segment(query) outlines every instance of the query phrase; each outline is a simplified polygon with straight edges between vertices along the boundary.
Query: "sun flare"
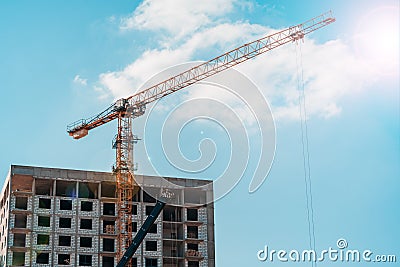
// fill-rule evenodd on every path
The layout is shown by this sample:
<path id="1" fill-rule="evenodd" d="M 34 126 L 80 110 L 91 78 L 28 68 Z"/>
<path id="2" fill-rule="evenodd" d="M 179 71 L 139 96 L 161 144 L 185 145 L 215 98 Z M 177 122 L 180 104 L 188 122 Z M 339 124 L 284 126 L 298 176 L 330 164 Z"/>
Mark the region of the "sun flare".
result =
<path id="1" fill-rule="evenodd" d="M 391 74 L 395 72 L 398 76 L 399 58 L 399 7 L 385 6 L 373 10 L 362 17 L 357 25 L 355 37 L 355 47 L 358 55 L 364 58 L 371 69 L 379 72 L 383 74 Z"/>

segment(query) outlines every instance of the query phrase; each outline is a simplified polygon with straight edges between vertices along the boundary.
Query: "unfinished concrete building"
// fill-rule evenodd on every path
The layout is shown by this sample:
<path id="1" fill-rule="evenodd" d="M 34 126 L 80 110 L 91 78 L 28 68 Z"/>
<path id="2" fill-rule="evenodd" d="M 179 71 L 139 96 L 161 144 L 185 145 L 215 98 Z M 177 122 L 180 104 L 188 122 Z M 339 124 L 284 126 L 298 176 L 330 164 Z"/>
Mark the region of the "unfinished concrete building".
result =
<path id="1" fill-rule="evenodd" d="M 117 217 L 114 176 L 110 173 L 49 168 L 21 166 L 12 166 L 0 195 L 0 266 L 98 266 L 107 267 L 116 265 L 116 223 Z M 213 195 L 212 189 L 207 190 L 195 188 L 209 183 L 211 181 L 175 178 L 166 178 L 171 182 L 187 187 L 180 191 L 175 190 L 178 195 L 177 205 L 167 205 L 132 259 L 133 266 L 151 267 L 158 266 L 173 267 L 215 266 L 214 229 L 214 213 L 213 204 L 192 205 L 209 202 Z M 132 209 L 133 228 L 135 233 L 151 211 L 156 200 L 141 189 L 135 196 Z M 156 185 L 160 177 L 141 176 L 137 178 L 147 181 L 149 187 Z"/>

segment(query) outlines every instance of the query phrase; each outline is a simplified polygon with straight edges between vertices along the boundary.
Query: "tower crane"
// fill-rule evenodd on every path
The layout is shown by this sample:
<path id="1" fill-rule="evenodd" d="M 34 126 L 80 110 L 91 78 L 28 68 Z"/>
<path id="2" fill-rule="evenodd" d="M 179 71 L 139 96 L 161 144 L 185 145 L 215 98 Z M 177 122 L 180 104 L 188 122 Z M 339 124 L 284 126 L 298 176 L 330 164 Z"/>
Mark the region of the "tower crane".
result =
<path id="1" fill-rule="evenodd" d="M 329 11 L 300 24 L 285 29 L 241 46 L 225 53 L 206 62 L 200 64 L 126 98 L 119 99 L 102 112 L 92 117 L 77 121 L 67 126 L 67 132 L 75 139 L 79 139 L 87 135 L 89 131 L 114 120 L 118 121 L 117 134 L 113 141 L 113 146 L 116 150 L 116 163 L 113 169 L 116 179 L 116 191 L 118 216 L 117 223 L 117 235 L 118 239 L 117 254 L 119 262 L 117 266 L 131 266 L 129 261 L 145 237 L 149 229 L 162 211 L 166 201 L 161 195 L 157 198 L 156 205 L 134 238 L 132 236 L 131 214 L 133 197 L 139 189 L 139 185 L 135 181 L 133 167 L 133 145 L 136 139 L 132 132 L 132 120 L 144 114 L 146 105 L 204 79 L 234 66 L 285 44 L 303 39 L 305 35 L 334 22 L 335 19 Z"/>

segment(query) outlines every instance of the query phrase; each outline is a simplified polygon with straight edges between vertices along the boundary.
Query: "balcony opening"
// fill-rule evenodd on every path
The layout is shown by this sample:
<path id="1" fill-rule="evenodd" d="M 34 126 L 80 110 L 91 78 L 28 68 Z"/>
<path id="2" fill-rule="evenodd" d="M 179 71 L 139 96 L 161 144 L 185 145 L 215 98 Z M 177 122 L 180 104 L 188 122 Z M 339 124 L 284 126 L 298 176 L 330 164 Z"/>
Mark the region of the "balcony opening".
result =
<path id="1" fill-rule="evenodd" d="M 146 241 L 145 243 L 145 247 L 146 251 L 157 251 L 157 241 Z"/>
<path id="2" fill-rule="evenodd" d="M 151 213 L 154 208 L 154 206 L 146 206 L 145 209 L 145 213 L 147 216 L 151 214 Z"/>
<path id="3" fill-rule="evenodd" d="M 92 238 L 90 237 L 80 237 L 80 247 L 88 247 L 88 248 L 92 247 Z"/>
<path id="4" fill-rule="evenodd" d="M 163 254 L 161 254 L 165 257 L 183 257 L 184 255 L 184 243 L 170 240 L 164 240 L 162 250 L 163 248 Z"/>
<path id="5" fill-rule="evenodd" d="M 112 252 L 116 251 L 115 250 L 115 244 L 114 239 L 107 238 L 103 238 L 103 251 Z"/>
<path id="6" fill-rule="evenodd" d="M 11 265 L 16 266 L 25 266 L 25 252 L 13 252 L 13 256 L 12 260 L 13 264 Z"/>
<path id="7" fill-rule="evenodd" d="M 58 265 L 69 265 L 71 264 L 70 255 L 71 254 L 58 254 Z"/>
<path id="8" fill-rule="evenodd" d="M 168 206 L 164 208 L 163 215 L 163 220 L 166 221 L 181 222 L 182 220 L 182 208 L 180 207 Z"/>
<path id="9" fill-rule="evenodd" d="M 59 218 L 59 227 L 62 228 L 71 228 L 71 218 Z"/>
<path id="10" fill-rule="evenodd" d="M 14 227 L 17 228 L 26 228 L 27 224 L 27 215 L 25 214 L 15 214 L 15 220 Z"/>
<path id="11" fill-rule="evenodd" d="M 39 198 L 39 208 L 48 209 L 52 208 L 51 207 L 51 199 L 45 198 Z"/>
<path id="12" fill-rule="evenodd" d="M 79 266 L 92 266 L 92 255 L 79 255 Z"/>
<path id="13" fill-rule="evenodd" d="M 81 211 L 93 211 L 93 202 L 87 201 L 81 201 Z"/>
<path id="14" fill-rule="evenodd" d="M 103 220 L 103 233 L 108 234 L 115 234 L 115 221 Z"/>
<path id="15" fill-rule="evenodd" d="M 29 197 L 16 197 L 15 200 L 15 208 L 25 210 L 27 210 L 28 198 Z"/>
<path id="16" fill-rule="evenodd" d="M 148 233 L 157 233 L 157 224 L 156 223 L 152 225 L 151 225 L 149 229 Z"/>
<path id="17" fill-rule="evenodd" d="M 130 262 L 132 267 L 137 267 L 138 266 L 137 262 L 137 258 L 131 258 Z"/>
<path id="18" fill-rule="evenodd" d="M 50 217 L 48 216 L 38 216 L 38 226 L 46 227 L 50 227 Z"/>
<path id="19" fill-rule="evenodd" d="M 13 245 L 16 247 L 25 247 L 26 243 L 26 236 L 25 234 L 15 233 L 14 234 Z"/>
<path id="20" fill-rule="evenodd" d="M 13 174 L 12 183 L 11 182 L 12 188 L 12 192 L 32 192 L 33 177 L 32 176 L 24 175 Z"/>
<path id="21" fill-rule="evenodd" d="M 35 194 L 37 195 L 41 195 L 52 196 L 53 194 L 53 181 L 49 179 L 36 179 L 35 182 Z"/>
<path id="22" fill-rule="evenodd" d="M 115 203 L 103 203 L 103 215 L 106 215 L 115 216 Z"/>
<path id="23" fill-rule="evenodd" d="M 60 180 L 56 181 L 56 194 L 57 196 L 68 197 L 75 197 L 77 196 L 76 191 L 76 182 L 66 181 L 65 181 Z"/>
<path id="24" fill-rule="evenodd" d="M 169 222 L 164 222 L 163 225 L 163 236 L 165 239 L 182 240 L 183 240 L 183 235 L 184 229 L 182 224 L 171 223 Z"/>
<path id="25" fill-rule="evenodd" d="M 145 258 L 145 266 L 148 267 L 157 267 L 158 265 L 158 259 L 154 258 Z"/>
<path id="26" fill-rule="evenodd" d="M 60 200 L 60 210 L 72 210 L 72 200 Z"/>
<path id="27" fill-rule="evenodd" d="M 116 198 L 116 185 L 115 183 L 103 182 L 101 184 L 101 197 L 114 198 Z"/>
<path id="28" fill-rule="evenodd" d="M 59 239 L 59 244 L 57 245 L 62 246 L 69 246 L 67 247 L 71 246 L 71 236 L 61 236 L 60 234 Z"/>
<path id="29" fill-rule="evenodd" d="M 188 252 L 190 250 L 198 251 L 198 244 L 189 243 L 187 244 L 187 248 Z"/>
<path id="30" fill-rule="evenodd" d="M 38 253 L 36 259 L 36 263 L 39 264 L 49 264 L 49 253 Z"/>
<path id="31" fill-rule="evenodd" d="M 188 238 L 197 239 L 198 237 L 198 227 L 196 226 L 187 226 L 187 236 Z"/>
<path id="32" fill-rule="evenodd" d="M 96 183 L 79 183 L 79 198 L 83 198 L 96 199 L 98 198 L 98 184 Z"/>
<path id="33" fill-rule="evenodd" d="M 103 256 L 102 259 L 102 266 L 105 267 L 114 267 L 114 257 Z"/>
<path id="34" fill-rule="evenodd" d="M 37 237 L 37 245 L 49 245 L 50 236 L 47 234 L 38 234 Z"/>
<path id="35" fill-rule="evenodd" d="M 188 267 L 199 267 L 199 261 L 188 261 Z"/>
<path id="36" fill-rule="evenodd" d="M 132 215 L 137 215 L 137 205 L 132 205 Z"/>
<path id="37" fill-rule="evenodd" d="M 86 229 L 91 230 L 92 228 L 92 219 L 81 219 L 80 224 L 80 229 Z"/>
<path id="38" fill-rule="evenodd" d="M 187 220 L 190 221 L 198 221 L 198 210 L 196 209 L 187 209 Z"/>

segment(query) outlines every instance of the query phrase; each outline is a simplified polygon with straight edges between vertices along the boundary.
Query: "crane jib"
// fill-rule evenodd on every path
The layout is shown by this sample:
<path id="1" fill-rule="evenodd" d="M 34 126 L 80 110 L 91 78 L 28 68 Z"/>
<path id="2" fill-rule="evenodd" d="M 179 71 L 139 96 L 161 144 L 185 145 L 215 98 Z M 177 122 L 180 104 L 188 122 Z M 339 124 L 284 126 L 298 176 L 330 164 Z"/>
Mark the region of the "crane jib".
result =
<path id="1" fill-rule="evenodd" d="M 303 23 L 296 25 L 243 45 L 201 64 L 159 83 L 141 91 L 125 99 L 121 99 L 114 103 L 108 108 L 102 112 L 90 118 L 77 121 L 67 126 L 67 132 L 76 139 L 82 138 L 87 135 L 89 130 L 96 128 L 117 118 L 121 111 L 120 107 L 135 109 L 144 109 L 145 105 L 172 93 L 187 87 L 197 82 L 234 66 L 287 43 L 303 39 L 305 35 L 334 22 L 335 20 L 331 11 L 329 11 Z M 140 112 L 133 115 L 133 118 L 138 117 L 144 113 Z M 122 105 L 118 104 L 119 101 L 125 103 Z"/>

